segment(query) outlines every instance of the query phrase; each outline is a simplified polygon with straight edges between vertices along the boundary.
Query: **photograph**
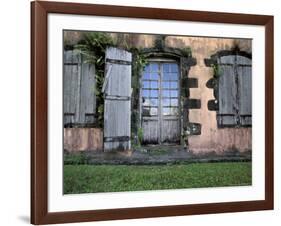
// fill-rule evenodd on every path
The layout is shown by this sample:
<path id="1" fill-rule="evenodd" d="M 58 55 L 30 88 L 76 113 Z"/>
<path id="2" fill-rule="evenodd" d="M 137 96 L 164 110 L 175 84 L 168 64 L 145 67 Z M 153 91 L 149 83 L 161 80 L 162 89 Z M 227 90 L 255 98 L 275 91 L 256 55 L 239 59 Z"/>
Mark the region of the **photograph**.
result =
<path id="1" fill-rule="evenodd" d="M 171 34 L 154 34 L 72 30 L 62 30 L 63 48 L 62 53 L 63 61 L 63 170 L 63 194 L 101 193 L 106 192 L 128 192 L 154 190 L 206 188 L 240 186 L 252 186 L 252 38 L 185 36 Z"/>
<path id="2" fill-rule="evenodd" d="M 31 224 L 76 223 L 80 222 L 182 216 L 186 215 L 211 214 L 265 210 L 272 210 L 274 206 L 274 30 L 274 15 L 248 12 L 238 4 L 235 11 L 221 10 L 202 11 L 189 8 L 154 8 L 150 2 L 145 6 L 106 5 L 83 3 L 36 1 L 31 3 L 31 49 L 30 109 L 31 179 L 30 188 Z"/>

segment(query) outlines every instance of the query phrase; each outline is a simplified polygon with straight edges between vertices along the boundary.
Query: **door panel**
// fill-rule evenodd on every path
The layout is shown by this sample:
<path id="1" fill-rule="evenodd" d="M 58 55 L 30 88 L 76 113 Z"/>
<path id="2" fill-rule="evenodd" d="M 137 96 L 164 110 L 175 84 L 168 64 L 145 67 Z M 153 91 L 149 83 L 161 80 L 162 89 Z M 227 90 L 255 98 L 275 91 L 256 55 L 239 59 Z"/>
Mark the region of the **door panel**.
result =
<path id="1" fill-rule="evenodd" d="M 161 86 L 161 101 L 162 99 L 161 108 L 161 121 L 160 125 L 161 139 L 161 143 L 178 143 L 180 140 L 180 132 L 179 109 L 179 78 L 178 65 L 175 63 L 164 63 L 160 66 L 162 67 Z"/>
<path id="2" fill-rule="evenodd" d="M 162 120 L 162 127 L 161 142 L 164 143 L 177 143 L 180 141 L 179 127 L 179 122 L 178 118 L 167 118 L 166 116 L 166 118 Z"/>
<path id="3" fill-rule="evenodd" d="M 158 144 L 159 142 L 159 124 L 158 117 L 152 117 L 150 118 L 143 118 L 142 124 L 143 132 L 143 144 Z"/>
<path id="4" fill-rule="evenodd" d="M 160 90 L 159 83 L 160 85 L 160 68 L 158 63 L 149 63 L 145 68 L 142 79 L 142 118 L 143 140 L 143 144 L 158 144 L 160 140 L 160 129 L 159 118 L 160 110 L 159 106 L 160 102 L 159 100 Z"/>

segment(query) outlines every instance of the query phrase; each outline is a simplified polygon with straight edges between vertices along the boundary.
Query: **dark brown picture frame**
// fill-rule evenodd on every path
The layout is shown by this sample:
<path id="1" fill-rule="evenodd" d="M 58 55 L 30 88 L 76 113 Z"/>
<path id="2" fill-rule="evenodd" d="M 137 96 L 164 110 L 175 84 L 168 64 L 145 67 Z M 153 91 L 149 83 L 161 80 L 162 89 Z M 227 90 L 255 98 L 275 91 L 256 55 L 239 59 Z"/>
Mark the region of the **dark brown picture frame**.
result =
<path id="1" fill-rule="evenodd" d="M 273 118 L 273 38 L 273 16 L 240 14 L 196 11 L 150 8 L 129 7 L 71 3 L 37 1 L 31 3 L 31 224 L 43 224 L 107 220 L 141 218 L 201 214 L 231 212 L 243 211 L 266 210 L 273 209 L 274 198 L 273 193 L 273 141 L 274 137 Z M 265 200 L 233 202 L 199 204 L 130 208 L 99 210 L 60 212 L 48 212 L 48 97 L 48 74 L 47 70 L 48 66 L 47 57 L 47 30 L 48 22 L 47 18 L 49 13 L 104 16 L 109 16 L 129 18 L 139 18 L 169 20 L 236 24 L 253 25 L 261 25 L 265 27 L 265 128 Z"/>

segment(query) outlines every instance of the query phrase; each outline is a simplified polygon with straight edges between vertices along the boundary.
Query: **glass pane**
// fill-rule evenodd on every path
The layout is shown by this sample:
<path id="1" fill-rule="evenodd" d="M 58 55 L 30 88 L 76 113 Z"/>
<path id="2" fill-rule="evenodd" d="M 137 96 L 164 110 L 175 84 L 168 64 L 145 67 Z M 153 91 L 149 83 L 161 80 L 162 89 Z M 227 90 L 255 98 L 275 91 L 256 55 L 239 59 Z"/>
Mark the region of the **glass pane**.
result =
<path id="1" fill-rule="evenodd" d="M 142 96 L 145 97 L 149 97 L 149 90 L 147 90 L 143 89 L 142 92 Z"/>
<path id="2" fill-rule="evenodd" d="M 170 73 L 170 76 L 169 76 L 171 80 L 178 80 L 178 74 L 176 73 Z"/>
<path id="3" fill-rule="evenodd" d="M 178 106 L 178 99 L 171 99 L 171 106 Z"/>
<path id="4" fill-rule="evenodd" d="M 163 76 L 163 80 L 169 80 L 170 78 L 170 74 L 169 73 L 165 73 L 164 71 Z"/>
<path id="5" fill-rule="evenodd" d="M 162 106 L 170 106 L 170 99 L 165 98 L 163 99 L 162 100 Z"/>
<path id="6" fill-rule="evenodd" d="M 178 97 L 178 91 L 176 90 L 172 90 L 171 93 L 171 97 Z"/>
<path id="7" fill-rule="evenodd" d="M 149 88 L 149 83 L 150 82 L 146 81 L 141 82 L 143 83 L 143 88 Z"/>
<path id="8" fill-rule="evenodd" d="M 168 90 L 163 90 L 162 93 L 162 97 L 170 97 L 170 91 Z"/>
<path id="9" fill-rule="evenodd" d="M 170 84 L 170 88 L 178 88 L 178 82 L 171 82 Z"/>
<path id="10" fill-rule="evenodd" d="M 169 67 L 171 66 L 167 63 L 164 63 L 163 66 L 163 72 L 169 72 Z"/>
<path id="11" fill-rule="evenodd" d="M 178 80 L 178 76 L 177 73 L 170 73 L 168 74 L 167 74 L 166 78 L 167 76 L 167 80 Z"/>
<path id="12" fill-rule="evenodd" d="M 150 99 L 150 105 L 153 106 L 157 107 L 158 105 L 158 99 Z"/>
<path id="13" fill-rule="evenodd" d="M 150 78 L 152 80 L 158 80 L 158 73 L 151 73 Z"/>
<path id="14" fill-rule="evenodd" d="M 178 108 L 173 108 L 169 109 L 171 110 L 170 114 L 173 115 L 178 115 Z"/>
<path id="15" fill-rule="evenodd" d="M 149 73 L 144 73 L 143 76 L 144 81 L 145 79 L 148 80 L 150 79 L 150 77 Z"/>
<path id="16" fill-rule="evenodd" d="M 171 65 L 171 72 L 178 72 L 178 65 L 174 63 L 172 64 Z"/>
<path id="17" fill-rule="evenodd" d="M 163 115 L 170 115 L 170 108 L 166 107 L 164 107 L 163 110 Z"/>
<path id="18" fill-rule="evenodd" d="M 169 82 L 165 81 L 163 81 L 162 84 L 162 88 L 164 88 L 168 89 L 169 87 Z"/>
<path id="19" fill-rule="evenodd" d="M 156 82 L 152 81 L 151 83 L 150 81 L 150 88 L 158 88 L 158 82 Z"/>
<path id="20" fill-rule="evenodd" d="M 153 72 L 158 72 L 158 64 L 156 63 L 150 63 L 150 71 Z"/>
<path id="21" fill-rule="evenodd" d="M 158 90 L 150 90 L 150 97 L 158 97 Z"/>
<path id="22" fill-rule="evenodd" d="M 151 108 L 150 111 L 150 115 L 157 115 L 158 113 L 158 109 L 156 108 Z"/>

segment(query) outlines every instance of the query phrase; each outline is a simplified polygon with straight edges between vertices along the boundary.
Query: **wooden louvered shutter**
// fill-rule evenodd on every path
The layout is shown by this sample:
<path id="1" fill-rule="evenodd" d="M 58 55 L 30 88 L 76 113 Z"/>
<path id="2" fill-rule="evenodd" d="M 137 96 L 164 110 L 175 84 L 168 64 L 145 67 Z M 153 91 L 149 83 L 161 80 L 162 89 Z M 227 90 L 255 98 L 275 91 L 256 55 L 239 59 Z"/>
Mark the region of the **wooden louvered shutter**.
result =
<path id="1" fill-rule="evenodd" d="M 70 50 L 64 52 L 64 68 L 63 83 L 64 89 L 63 94 L 64 102 L 64 126 L 88 126 L 94 123 L 95 121 L 96 98 L 95 95 L 95 69 L 94 65 L 90 64 L 84 63 L 80 54 L 74 51 Z"/>
<path id="2" fill-rule="evenodd" d="M 81 76 L 80 91 L 79 122 L 83 124 L 89 125 L 94 123 L 95 121 L 96 102 L 95 89 L 95 68 L 93 64 L 91 64 L 83 63 L 81 69 Z"/>
<path id="3" fill-rule="evenodd" d="M 104 151 L 119 150 L 126 150 L 130 148 L 131 112 L 130 108 L 131 106 L 131 65 L 132 57 L 131 53 L 117 48 L 109 47 L 106 51 L 106 57 L 105 79 L 103 87 L 104 97 L 105 95 L 104 116 Z"/>
<path id="4" fill-rule="evenodd" d="M 71 125 L 77 121 L 77 114 L 76 114 L 79 95 L 79 84 L 81 73 L 81 56 L 78 54 L 74 53 L 74 51 L 65 51 L 64 54 L 64 64 L 63 85 L 63 93 L 64 121 L 64 125 L 66 126 Z"/>
<path id="5" fill-rule="evenodd" d="M 241 56 L 237 56 L 236 60 L 237 66 L 238 81 L 239 101 L 239 108 L 240 124 L 244 126 L 250 126 L 252 123 L 252 74 L 251 59 Z"/>
<path id="6" fill-rule="evenodd" d="M 237 88 L 235 78 L 236 80 L 235 69 L 234 71 L 235 63 L 235 55 L 231 55 L 227 56 L 224 56 L 219 59 L 218 63 L 219 69 L 220 67 L 219 86 L 219 108 L 217 116 L 219 126 L 231 126 L 236 125 L 237 119 Z"/>

